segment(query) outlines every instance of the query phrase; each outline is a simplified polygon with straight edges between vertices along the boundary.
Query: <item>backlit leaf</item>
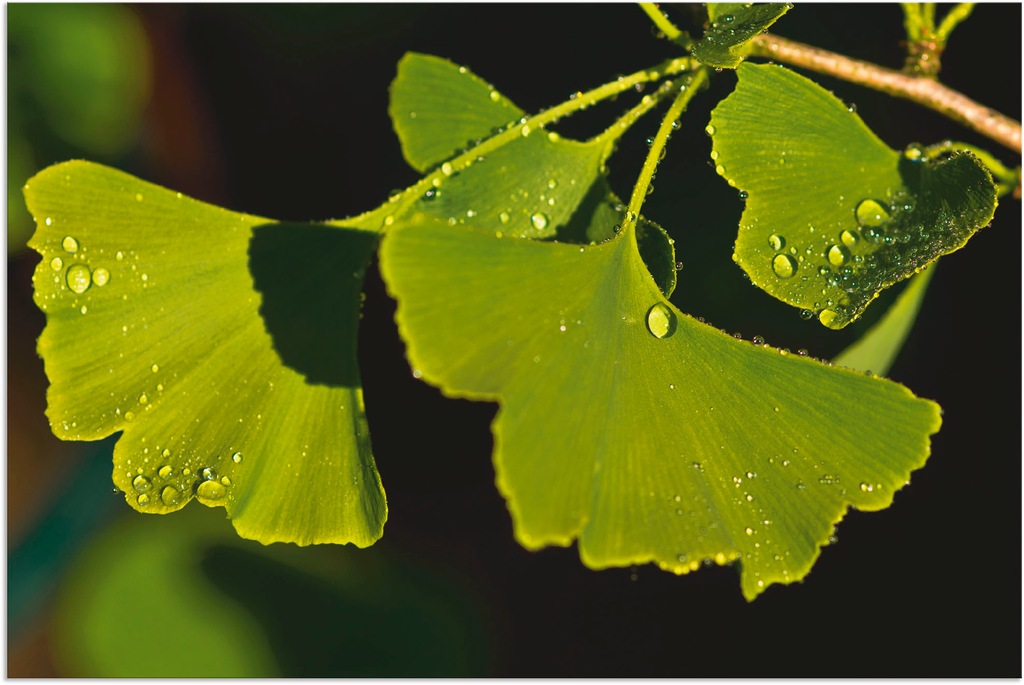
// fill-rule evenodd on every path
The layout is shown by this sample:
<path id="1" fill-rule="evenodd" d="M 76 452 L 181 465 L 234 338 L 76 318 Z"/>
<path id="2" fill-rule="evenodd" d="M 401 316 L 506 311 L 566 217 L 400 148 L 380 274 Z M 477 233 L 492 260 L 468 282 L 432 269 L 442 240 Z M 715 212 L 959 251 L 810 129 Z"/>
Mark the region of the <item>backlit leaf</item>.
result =
<path id="1" fill-rule="evenodd" d="M 382 273 L 398 304 L 397 320 L 414 371 L 452 396 L 500 402 L 501 408 L 493 426 L 498 487 L 508 500 L 518 541 L 530 549 L 578 542 L 581 559 L 593 569 L 650 562 L 680 574 L 698 569 L 703 561 L 740 562 L 743 595 L 751 600 L 771 584 L 802 580 L 848 508 L 883 509 L 929 455 L 929 437 L 940 425 L 939 407 L 893 382 L 738 340 L 677 311 L 662 295 L 639 256 L 632 230 L 592 247 L 494 237 L 494 232 L 452 227 L 425 216 L 389 231 L 381 246 Z"/>
<path id="2" fill-rule="evenodd" d="M 750 40 L 767 29 L 793 6 L 788 3 L 709 3 L 707 7 L 711 25 L 702 38 L 694 47 L 692 53 L 694 57 L 704 64 L 718 68 L 735 68 L 750 52 Z"/>
<path id="3" fill-rule="evenodd" d="M 195 497 L 208 506 L 224 506 L 240 535 L 264 542 L 372 544 L 381 535 L 387 507 L 370 449 L 354 350 L 363 272 L 377 244 L 377 233 L 307 224 L 284 224 L 207 205 L 111 169 L 83 161 L 54 165 L 31 178 L 24 191 L 38 228 L 29 245 L 43 257 L 34 274 L 35 300 L 48 319 L 38 345 L 49 381 L 47 414 L 55 434 L 65 440 L 95 440 L 123 430 L 114 450 L 113 480 L 133 508 L 148 513 L 174 512 Z"/>
<path id="4" fill-rule="evenodd" d="M 455 155 L 459 150 L 472 147 L 475 141 L 493 135 L 495 129 L 522 118 L 524 112 L 490 85 L 466 69 L 440 57 L 410 51 L 399 60 L 397 75 L 390 88 L 389 112 L 394 129 L 399 138 L 405 158 L 414 169 L 424 172 Z"/>
<path id="5" fill-rule="evenodd" d="M 902 154 L 884 145 L 849 108 L 817 84 L 781 66 L 744 64 L 737 69 L 738 87 L 714 109 L 709 127 L 714 139 L 712 156 L 719 172 L 729 183 L 749 193 L 735 248 L 735 258 L 754 283 L 773 296 L 816 315 L 825 326 L 838 329 L 857 319 L 879 291 L 909 277 L 940 256 L 961 248 L 972 235 L 991 220 L 996 206 L 996 190 L 986 167 L 969 152 L 938 153 L 912 145 Z"/>

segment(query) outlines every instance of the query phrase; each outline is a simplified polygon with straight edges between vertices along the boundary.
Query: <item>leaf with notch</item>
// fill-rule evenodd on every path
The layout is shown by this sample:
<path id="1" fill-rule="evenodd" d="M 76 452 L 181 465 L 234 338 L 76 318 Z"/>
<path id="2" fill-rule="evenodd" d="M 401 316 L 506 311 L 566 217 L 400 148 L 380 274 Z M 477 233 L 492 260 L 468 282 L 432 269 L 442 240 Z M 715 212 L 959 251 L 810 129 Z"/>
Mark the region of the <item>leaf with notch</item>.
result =
<path id="1" fill-rule="evenodd" d="M 755 284 L 778 299 L 816 314 L 823 325 L 838 329 L 857 319 L 879 291 L 912 275 L 934 260 L 963 246 L 972 235 L 991 220 L 997 203 L 996 190 L 986 167 L 970 152 L 936 153 L 912 145 L 902 154 L 883 144 L 852 111 L 830 93 L 808 79 L 780 66 L 744 64 L 737 69 L 738 85 L 712 112 L 713 152 L 718 171 L 732 185 L 750 193 L 741 218 L 734 257 Z"/>
<path id="2" fill-rule="evenodd" d="M 450 396 L 500 402 L 501 408 L 493 425 L 498 486 L 510 505 L 517 540 L 530 549 L 578 542 L 581 560 L 592 569 L 652 562 L 679 574 L 698 569 L 703 561 L 740 562 L 742 594 L 750 601 L 772 584 L 797 582 L 807 574 L 834 527 L 849 508 L 882 510 L 929 455 L 929 437 L 941 424 L 938 405 L 917 398 L 897 383 L 737 340 L 678 311 L 663 296 L 640 258 L 632 230 L 591 248 L 496 237 L 492 231 L 453 227 L 423 214 L 388 232 L 381 245 L 382 274 L 398 303 L 397 320 L 413 370 Z"/>
<path id="3" fill-rule="evenodd" d="M 114 451 L 113 481 L 132 507 L 143 513 L 169 513 L 196 499 L 209 506 L 224 506 L 240 536 L 264 542 L 372 544 L 381 534 L 388 509 L 370 448 L 355 351 L 362 274 L 377 244 L 377 233 L 311 224 L 285 224 L 214 207 L 99 165 L 77 161 L 50 166 L 29 180 L 24 194 L 38 227 L 29 245 L 43 257 L 33 276 L 36 304 L 46 313 L 47 324 L 37 344 L 50 382 L 47 413 L 54 433 L 64 440 L 97 440 L 122 430 Z"/>

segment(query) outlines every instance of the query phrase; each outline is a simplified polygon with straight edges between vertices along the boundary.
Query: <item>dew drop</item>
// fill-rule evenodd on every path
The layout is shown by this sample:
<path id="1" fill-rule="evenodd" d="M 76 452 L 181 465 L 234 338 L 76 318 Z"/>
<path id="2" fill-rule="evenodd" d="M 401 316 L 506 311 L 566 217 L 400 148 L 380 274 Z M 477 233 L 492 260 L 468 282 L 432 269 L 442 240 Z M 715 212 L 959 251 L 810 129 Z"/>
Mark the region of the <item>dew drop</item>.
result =
<path id="1" fill-rule="evenodd" d="M 783 254 L 777 254 L 772 261 L 772 267 L 775 274 L 780 278 L 788 278 L 792 277 L 797 269 L 797 264 L 795 259 L 789 255 Z"/>
<path id="2" fill-rule="evenodd" d="M 126 421 L 132 421 L 135 417 L 134 413 L 130 411 L 126 411 L 128 412 L 125 412 L 124 417 Z"/>
<path id="3" fill-rule="evenodd" d="M 148 401 L 148 396 L 146 393 L 142 393 L 139 397 L 138 400 L 140 404 L 147 404 L 149 400 Z"/>
<path id="4" fill-rule="evenodd" d="M 834 244 L 827 250 L 827 257 L 830 263 L 834 266 L 842 266 L 849 258 L 849 251 L 843 246 L 838 244 Z"/>
<path id="5" fill-rule="evenodd" d="M 135 200 L 138 202 L 142 202 L 144 198 L 142 194 L 138 192 L 135 196 Z"/>
<path id="6" fill-rule="evenodd" d="M 648 329 L 656 338 L 663 339 L 669 337 L 674 333 L 676 326 L 676 317 L 669 307 L 665 303 L 657 302 L 648 311 L 646 317 L 646 321 Z"/>
<path id="7" fill-rule="evenodd" d="M 149 479 L 142 475 L 138 475 L 133 481 L 132 484 L 137 492 L 142 493 L 149 491 L 151 488 L 151 483 Z"/>
<path id="8" fill-rule="evenodd" d="M 153 364 L 151 367 L 151 369 L 152 373 L 156 373 L 159 371 L 159 367 L 157 364 Z"/>
<path id="9" fill-rule="evenodd" d="M 453 166 L 448 162 L 446 162 L 441 165 L 441 169 L 442 173 L 446 176 L 450 176 L 453 172 Z"/>
<path id="10" fill-rule="evenodd" d="M 769 246 L 776 251 L 780 250 L 784 248 L 786 243 L 784 237 L 776 234 L 772 234 L 768 239 Z"/>
<path id="11" fill-rule="evenodd" d="M 173 468 L 169 465 L 164 465 L 159 469 L 158 474 L 161 478 L 166 479 L 173 474 Z"/>
<path id="12" fill-rule="evenodd" d="M 853 247 L 859 242 L 860 238 L 859 234 L 855 231 L 847 230 L 841 231 L 840 238 L 841 242 L 847 247 Z"/>
<path id="13" fill-rule="evenodd" d="M 92 282 L 101 287 L 107 284 L 110 278 L 110 272 L 105 268 L 101 267 L 94 270 L 92 274 Z"/>
<path id="14" fill-rule="evenodd" d="M 548 223 L 548 217 L 543 213 L 538 212 L 532 215 L 530 220 L 533 227 L 539 230 L 543 230 L 547 227 Z"/>
<path id="15" fill-rule="evenodd" d="M 65 251 L 72 254 L 76 253 L 79 247 L 79 243 L 74 237 L 70 236 L 66 236 L 62 241 L 62 246 Z"/>
<path id="16" fill-rule="evenodd" d="M 859 226 L 878 227 L 887 221 L 890 217 L 887 211 L 878 201 L 871 199 L 864 199 L 855 207 L 855 216 Z"/>
<path id="17" fill-rule="evenodd" d="M 499 219 L 502 224 L 507 224 L 510 219 L 510 214 L 506 211 L 502 211 L 499 215 Z"/>
<path id="18" fill-rule="evenodd" d="M 90 271 L 88 267 L 82 264 L 74 264 L 67 269 L 65 279 L 69 289 L 78 294 L 84 293 L 90 287 L 92 280 Z"/>
<path id="19" fill-rule="evenodd" d="M 211 480 L 207 480 L 202 482 L 198 487 L 196 493 L 199 500 L 204 504 L 211 506 L 224 498 L 226 494 L 226 487 L 219 482 Z"/>
<path id="20" fill-rule="evenodd" d="M 865 482 L 861 482 L 859 487 L 862 492 L 872 492 L 874 488 L 871 484 Z"/>
<path id="21" fill-rule="evenodd" d="M 116 260 L 119 261 L 123 261 L 124 257 L 124 256 L 123 252 L 119 251 L 118 251 L 115 256 Z"/>
<path id="22" fill-rule="evenodd" d="M 235 452 L 231 457 L 232 461 L 237 464 L 237 463 L 241 463 L 243 460 L 243 456 L 241 452 Z"/>
<path id="23" fill-rule="evenodd" d="M 61 271 L 63 267 L 63 260 L 59 257 L 54 257 L 50 263 L 51 268 L 55 271 Z"/>
<path id="24" fill-rule="evenodd" d="M 200 476 L 205 480 L 212 480 L 216 479 L 216 473 L 214 469 L 210 467 L 206 467 L 200 470 Z"/>
<path id="25" fill-rule="evenodd" d="M 161 493 L 161 499 L 164 504 L 168 506 L 173 506 L 179 502 L 180 492 L 173 486 L 169 485 L 164 487 Z"/>
<path id="26" fill-rule="evenodd" d="M 824 309 L 818 314 L 818 318 L 821 323 L 827 327 L 831 327 L 831 325 L 839 316 L 837 312 L 829 309 Z"/>
<path id="27" fill-rule="evenodd" d="M 491 101 L 496 102 L 500 100 L 500 95 L 497 91 L 493 90 L 491 90 L 489 94 L 489 97 Z"/>
<path id="28" fill-rule="evenodd" d="M 716 128 L 712 125 L 710 124 L 706 126 L 705 131 L 708 135 L 714 135 L 716 132 Z"/>
<path id="29" fill-rule="evenodd" d="M 137 498 L 137 503 L 141 506 L 145 506 L 149 504 L 150 498 L 148 494 L 140 494 Z"/>

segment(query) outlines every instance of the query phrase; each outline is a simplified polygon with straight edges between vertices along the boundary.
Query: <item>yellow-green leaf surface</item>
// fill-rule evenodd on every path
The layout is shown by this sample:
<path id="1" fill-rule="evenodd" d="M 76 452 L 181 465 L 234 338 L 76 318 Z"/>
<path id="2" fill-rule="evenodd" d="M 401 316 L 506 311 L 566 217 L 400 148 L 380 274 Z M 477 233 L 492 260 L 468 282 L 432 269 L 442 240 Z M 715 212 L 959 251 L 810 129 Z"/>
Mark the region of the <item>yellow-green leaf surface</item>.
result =
<path id="1" fill-rule="evenodd" d="M 976 231 L 990 222 L 996 207 L 996 189 L 985 166 L 969 152 L 935 154 L 914 145 L 901 154 L 880 141 L 856 114 L 819 85 L 781 66 L 744 63 L 737 68 L 738 87 L 714 109 L 708 129 L 714 141 L 712 154 L 718 173 L 749 195 L 741 220 L 734 257 L 754 283 L 776 298 L 815 314 L 824 325 L 838 329 L 857 319 L 879 291 L 909 277 L 940 256 L 961 248 Z"/>
<path id="2" fill-rule="evenodd" d="M 47 168 L 29 180 L 24 192 L 38 229 L 29 244 L 43 257 L 33 276 L 36 304 L 46 313 L 47 324 L 37 344 L 50 382 L 47 413 L 55 435 L 66 440 L 95 440 L 123 430 L 114 450 L 113 480 L 131 506 L 141 512 L 168 513 L 196 498 L 208 506 L 224 506 L 240 535 L 264 542 L 372 544 L 381 535 L 386 512 L 384 495 L 372 456 L 354 354 L 362 273 L 377 243 L 377 234 L 350 229 L 280 223 L 207 205 L 106 167 L 85 162 L 69 162 Z"/>
<path id="3" fill-rule="evenodd" d="M 507 236 L 546 238 L 555 236 L 559 227 L 567 223 L 602 172 L 603 163 L 612 150 L 613 137 L 605 134 L 586 142 L 564 139 L 553 132 L 523 128 L 520 135 L 494 150 L 480 155 L 464 170 L 444 161 L 517 123 L 524 113 L 504 96 L 463 67 L 442 58 L 410 52 L 400 60 L 397 76 L 391 87 L 390 116 L 408 162 L 419 171 L 440 165 L 441 175 L 416 204 L 413 210 L 429 213 L 453 224 L 493 226 Z"/>
<path id="4" fill-rule="evenodd" d="M 389 113 L 406 159 L 415 170 L 424 172 L 451 157 L 459 150 L 474 147 L 475 141 L 492 136 L 496 129 L 521 118 L 525 113 L 506 97 L 467 69 L 440 57 L 410 51 L 399 60 L 397 75 L 390 88 Z"/>
<path id="5" fill-rule="evenodd" d="M 793 6 L 788 3 L 709 3 L 707 7 L 711 25 L 702 38 L 693 48 L 693 56 L 704 64 L 718 68 L 736 68 L 750 52 L 750 40 L 767 29 Z"/>
<path id="6" fill-rule="evenodd" d="M 742 593 L 751 600 L 772 584 L 802 580 L 848 507 L 882 510 L 929 455 L 929 436 L 940 428 L 939 407 L 893 382 L 738 340 L 677 311 L 664 297 L 641 261 L 632 230 L 594 247 L 497 238 L 492 231 L 451 227 L 426 216 L 390 230 L 381 246 L 382 273 L 398 304 L 397 320 L 415 373 L 455 397 L 498 401 L 502 405 L 493 426 L 498 487 L 508 500 L 518 541 L 530 549 L 578 542 L 583 563 L 596 568 L 651 562 L 679 574 L 695 570 L 704 562 L 740 562 Z"/>

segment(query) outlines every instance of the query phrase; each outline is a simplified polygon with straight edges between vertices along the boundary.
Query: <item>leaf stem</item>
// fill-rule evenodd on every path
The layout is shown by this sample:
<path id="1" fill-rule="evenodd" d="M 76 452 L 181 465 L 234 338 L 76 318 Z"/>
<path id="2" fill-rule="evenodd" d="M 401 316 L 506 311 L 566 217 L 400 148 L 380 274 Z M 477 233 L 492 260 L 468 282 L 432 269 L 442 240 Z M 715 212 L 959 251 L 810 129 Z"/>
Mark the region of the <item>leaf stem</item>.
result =
<path id="1" fill-rule="evenodd" d="M 640 2 L 640 6 L 659 30 L 670 40 L 675 40 L 683 33 L 663 14 L 655 3 L 645 2 Z"/>
<path id="2" fill-rule="evenodd" d="M 976 102 L 931 78 L 912 76 L 770 34 L 760 34 L 752 40 L 753 54 L 835 77 L 915 102 L 931 109 L 1003 145 L 1019 155 L 1022 145 L 1020 122 Z"/>
<path id="3" fill-rule="evenodd" d="M 691 100 L 708 79 L 708 68 L 702 67 L 692 74 L 672 82 L 671 89 L 678 89 L 678 94 L 666 113 L 655 135 L 650 141 L 650 148 L 634 187 L 623 223 L 623 230 L 632 230 L 635 226 L 658 164 L 662 157 L 665 146 L 673 128 L 677 126 L 677 121 Z"/>
<path id="4" fill-rule="evenodd" d="M 900 3 L 904 14 L 904 25 L 908 41 L 916 41 L 921 40 L 922 36 L 921 32 L 922 22 L 920 3 Z"/>
<path id="5" fill-rule="evenodd" d="M 945 16 L 935 32 L 935 38 L 944 45 L 948 40 L 950 34 L 956 26 L 967 18 L 971 13 L 974 7 L 974 3 L 957 3 Z"/>

